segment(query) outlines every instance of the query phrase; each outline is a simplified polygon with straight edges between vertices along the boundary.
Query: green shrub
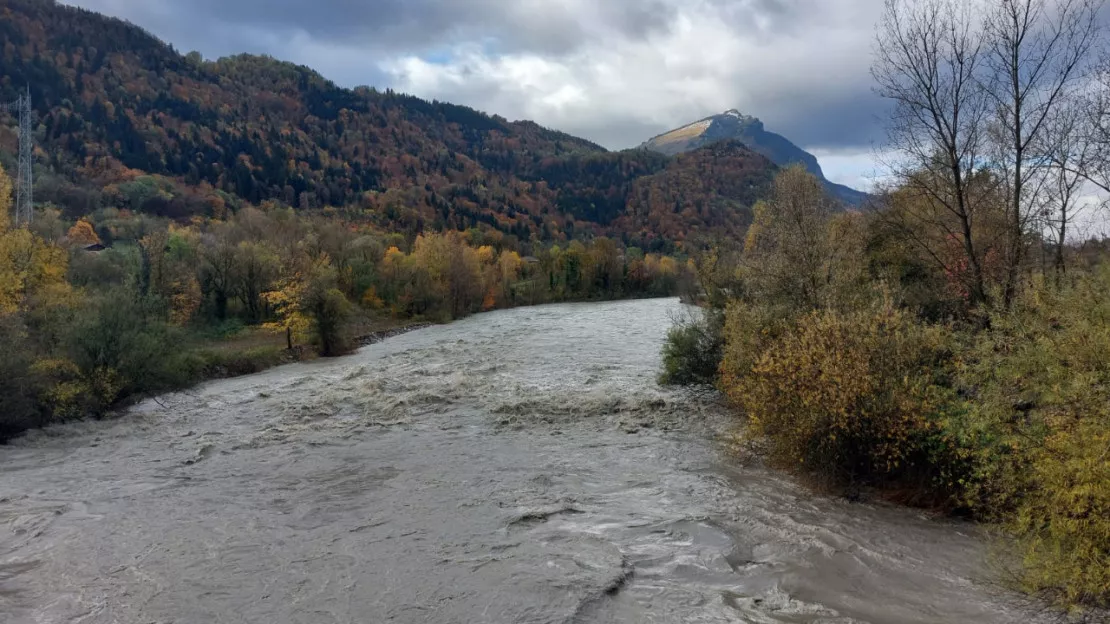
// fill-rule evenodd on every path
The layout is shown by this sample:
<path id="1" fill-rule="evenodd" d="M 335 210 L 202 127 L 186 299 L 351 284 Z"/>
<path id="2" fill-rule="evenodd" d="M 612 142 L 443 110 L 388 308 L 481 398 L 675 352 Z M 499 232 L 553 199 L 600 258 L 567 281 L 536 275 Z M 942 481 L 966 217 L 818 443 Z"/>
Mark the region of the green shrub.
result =
<path id="1" fill-rule="evenodd" d="M 662 354 L 664 370 L 660 377 L 660 383 L 666 385 L 711 385 L 716 382 L 723 346 L 722 324 L 723 316 L 720 312 L 709 310 L 701 310 L 694 315 L 675 324 L 668 332 Z"/>
<path id="2" fill-rule="evenodd" d="M 232 317 L 218 322 L 206 328 L 205 334 L 214 339 L 221 340 L 229 339 L 241 334 L 247 328 L 247 324 L 241 319 L 236 317 Z"/>
<path id="3" fill-rule="evenodd" d="M 197 372 L 194 358 L 189 357 L 181 331 L 168 325 L 146 302 L 127 292 L 111 292 L 91 304 L 72 329 L 67 344 L 69 354 L 102 406 L 109 406 L 131 395 L 155 393 L 180 388 L 196 378 Z"/>
<path id="4" fill-rule="evenodd" d="M 30 428 L 44 424 L 44 414 L 37 396 L 38 383 L 30 368 L 33 354 L 32 347 L 27 340 L 25 331 L 14 317 L 0 317 L 0 339 L 5 349 L 5 355 L 0 360 L 0 396 L 3 400 L 3 406 L 0 410 L 0 443 Z"/>
<path id="5" fill-rule="evenodd" d="M 195 354 L 199 361 L 198 369 L 202 371 L 202 377 L 209 378 L 232 377 L 256 373 L 293 360 L 292 354 L 285 348 L 278 346 L 261 346 L 244 349 L 211 349 L 199 351 Z"/>

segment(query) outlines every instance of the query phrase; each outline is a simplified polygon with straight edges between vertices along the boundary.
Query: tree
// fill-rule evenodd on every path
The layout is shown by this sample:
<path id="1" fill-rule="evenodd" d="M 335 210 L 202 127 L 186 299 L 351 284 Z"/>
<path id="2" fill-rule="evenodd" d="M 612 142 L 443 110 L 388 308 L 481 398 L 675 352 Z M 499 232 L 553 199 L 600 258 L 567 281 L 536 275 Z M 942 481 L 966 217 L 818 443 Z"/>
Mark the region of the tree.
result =
<path id="1" fill-rule="evenodd" d="M 351 304 L 337 287 L 338 279 L 337 272 L 327 255 L 320 255 L 278 281 L 276 289 L 262 294 L 265 301 L 273 307 L 278 320 L 267 324 L 269 328 L 286 332 L 291 349 L 293 341 L 312 340 L 318 347 L 321 355 L 328 357 L 342 355 L 350 350 L 351 344 L 347 331 L 347 325 L 351 312 Z"/>
<path id="2" fill-rule="evenodd" d="M 745 243 L 743 258 L 747 286 L 751 289 L 750 296 L 787 303 L 795 309 L 809 309 L 822 305 L 831 279 L 829 229 L 832 203 L 821 182 L 801 165 L 794 165 L 782 171 L 775 179 L 773 193 L 769 201 L 758 204 L 755 209 L 756 216 Z"/>
<path id="3" fill-rule="evenodd" d="M 902 186 L 912 189 L 954 216 L 957 226 L 951 233 L 959 238 L 970 272 L 970 298 L 973 305 L 985 302 L 986 294 L 980 254 L 973 231 L 973 224 L 984 199 L 975 193 L 969 182 L 982 169 L 986 140 L 987 99 L 979 75 L 983 61 L 983 41 L 973 27 L 971 5 L 955 0 L 887 0 L 877 40 L 877 57 L 872 70 L 879 94 L 893 101 L 895 108 L 887 127 L 890 146 L 903 156 L 899 162 L 891 163 L 892 172 Z"/>
<path id="4" fill-rule="evenodd" d="M 379 290 L 381 297 L 388 302 L 398 302 L 401 295 L 410 277 L 411 271 L 411 264 L 408 257 L 396 246 L 391 246 L 385 251 L 378 270 Z M 394 310 L 395 314 L 400 310 Z"/>
<path id="5" fill-rule="evenodd" d="M 1030 229 L 1037 215 L 1036 208 L 1049 187 L 1046 177 L 1050 172 L 1051 159 L 1046 158 L 1056 140 L 1051 131 L 1061 129 L 1051 122 L 1076 94 L 1076 89 L 1089 69 L 1089 56 L 1100 30 L 1097 13 L 1102 3 L 1096 0 L 998 0 L 986 19 L 983 35 L 987 43 L 985 89 L 995 116 L 993 128 L 996 135 L 997 165 L 1005 178 L 1008 229 L 1007 270 L 1003 296 L 1007 307 L 1013 301 Z M 1061 179 L 1056 176 L 1057 190 Z"/>
<path id="6" fill-rule="evenodd" d="M 520 278 L 523 262 L 521 256 L 515 251 L 505 250 L 498 256 L 497 266 L 500 277 L 503 300 L 511 305 L 515 303 L 515 298 L 513 292 L 513 286 Z"/>
<path id="7" fill-rule="evenodd" d="M 10 222 L 10 212 L 12 208 L 12 181 L 5 171 L 2 165 L 0 165 L 0 227 L 6 228 Z"/>
<path id="8" fill-rule="evenodd" d="M 1110 194 L 1110 52 L 1102 60 L 1096 70 L 1096 78 L 1093 82 L 1094 86 L 1083 102 L 1084 110 L 1084 120 L 1091 152 L 1091 157 L 1084 167 L 1078 170 L 1083 177 L 1104 191 Z"/>
<path id="9" fill-rule="evenodd" d="M 91 223 L 85 219 L 81 219 L 70 228 L 66 234 L 66 240 L 71 244 L 85 247 L 100 243 L 100 239 Z"/>
<path id="10" fill-rule="evenodd" d="M 973 307 L 987 300 L 980 222 L 999 209 L 1005 214 L 1002 295 L 1007 306 L 1013 301 L 1030 238 L 1047 185 L 1055 127 L 1050 121 L 1077 96 L 1077 87 L 1090 65 L 1089 57 L 1100 31 L 1097 20 L 1098 0 L 995 0 L 981 19 L 974 4 L 952 0 L 888 0 L 877 40 L 877 58 L 872 70 L 880 94 L 894 101 L 895 110 L 888 128 L 891 151 L 902 155 L 891 167 L 901 190 L 921 197 L 902 212 L 913 217 L 919 227 L 939 229 L 943 239 L 959 241 L 967 271 L 968 298 Z M 946 210 L 954 218 L 937 221 L 931 217 L 934 206 Z M 931 210 L 913 215 L 912 205 L 927 207 Z"/>
<path id="11" fill-rule="evenodd" d="M 26 228 L 11 229 L 8 210 L 11 204 L 11 181 L 0 167 L 0 316 L 14 314 L 26 309 L 28 302 L 42 294 L 48 294 L 52 291 L 68 291 L 68 286 L 65 281 L 68 259 L 64 250 L 43 240 Z"/>
<path id="12" fill-rule="evenodd" d="M 619 249 L 614 241 L 606 237 L 600 237 L 593 241 L 590 248 L 591 265 L 595 267 L 595 286 L 598 294 L 602 296 L 618 292 L 622 286 L 624 266 Z"/>
<path id="13" fill-rule="evenodd" d="M 263 293 L 268 291 L 279 269 L 279 260 L 277 255 L 267 244 L 243 241 L 236 247 L 234 273 L 235 291 L 243 306 L 243 312 L 248 322 L 257 323 L 264 319 L 264 304 Z"/>
<path id="14" fill-rule="evenodd" d="M 215 316 L 219 321 L 227 318 L 229 301 L 236 291 L 237 285 L 237 247 L 223 238 L 210 235 L 203 238 L 200 250 L 200 268 L 202 291 L 213 299 Z"/>
<path id="15" fill-rule="evenodd" d="M 447 303 L 449 315 L 453 318 L 458 318 L 479 309 L 484 293 L 480 261 L 477 250 L 467 246 L 458 233 L 420 235 L 414 244 L 413 257 L 417 267 L 426 271 L 433 290 L 441 300 Z"/>
<path id="16" fill-rule="evenodd" d="M 140 240 L 140 246 L 142 261 L 141 290 L 143 295 L 150 295 L 167 296 L 169 279 L 166 254 L 169 240 L 169 232 L 164 230 L 158 230 L 147 235 Z"/>
<path id="17" fill-rule="evenodd" d="M 1086 172 L 1090 170 L 1095 155 L 1094 150 L 1095 145 L 1091 140 L 1082 103 L 1074 100 L 1069 105 L 1055 112 L 1047 121 L 1046 142 L 1043 150 L 1049 162 L 1044 175 L 1044 189 L 1036 204 L 1038 218 L 1052 238 L 1053 256 L 1053 267 L 1058 287 L 1066 271 L 1066 260 L 1065 253 L 1069 235 L 1078 216 L 1091 207 L 1082 197 L 1083 188 L 1088 179 Z"/>

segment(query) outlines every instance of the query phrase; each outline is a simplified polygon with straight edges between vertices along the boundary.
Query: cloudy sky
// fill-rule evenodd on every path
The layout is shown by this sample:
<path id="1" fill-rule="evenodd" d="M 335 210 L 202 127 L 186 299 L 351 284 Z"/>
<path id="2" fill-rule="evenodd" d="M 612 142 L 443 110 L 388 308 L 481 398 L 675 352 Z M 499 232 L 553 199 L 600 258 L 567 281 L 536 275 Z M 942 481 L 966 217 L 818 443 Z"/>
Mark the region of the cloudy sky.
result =
<path id="1" fill-rule="evenodd" d="M 763 119 L 768 127 L 817 154 L 831 179 L 866 190 L 875 171 L 871 154 L 883 136 L 879 120 L 886 105 L 872 93 L 869 70 L 874 28 L 883 0 L 64 0 L 70 3 L 130 20 L 173 44 L 180 51 L 198 50 L 208 59 L 242 52 L 263 53 L 312 67 L 344 86 L 371 85 L 467 105 L 512 119 L 530 119 L 616 149 L 632 147 L 666 130 L 733 107 Z"/>

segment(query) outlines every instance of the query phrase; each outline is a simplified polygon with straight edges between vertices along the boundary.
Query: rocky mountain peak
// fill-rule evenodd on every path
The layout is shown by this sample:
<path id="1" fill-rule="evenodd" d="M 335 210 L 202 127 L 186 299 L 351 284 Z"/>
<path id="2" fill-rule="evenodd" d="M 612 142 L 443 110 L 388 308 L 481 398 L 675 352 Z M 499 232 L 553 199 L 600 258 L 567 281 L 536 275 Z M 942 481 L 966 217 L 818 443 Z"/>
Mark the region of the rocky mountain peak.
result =
<path id="1" fill-rule="evenodd" d="M 801 164 L 809 171 L 826 183 L 831 193 L 849 205 L 860 205 L 868 197 L 864 193 L 827 181 L 816 157 L 797 146 L 783 136 L 766 130 L 762 121 L 756 117 L 745 114 L 736 109 L 729 109 L 723 113 L 705 118 L 655 137 L 644 143 L 641 147 L 668 155 L 672 155 L 692 151 L 720 141 L 733 140 L 742 142 L 752 150 L 764 156 L 779 166 Z"/>

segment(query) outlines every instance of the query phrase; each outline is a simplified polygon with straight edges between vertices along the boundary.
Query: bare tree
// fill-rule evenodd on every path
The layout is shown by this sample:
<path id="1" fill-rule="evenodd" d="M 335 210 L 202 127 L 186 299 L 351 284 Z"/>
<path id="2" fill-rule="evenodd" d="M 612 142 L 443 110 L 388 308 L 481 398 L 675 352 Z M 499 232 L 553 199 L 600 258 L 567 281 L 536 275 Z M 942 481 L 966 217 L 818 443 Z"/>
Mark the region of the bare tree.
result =
<path id="1" fill-rule="evenodd" d="M 894 101 L 895 109 L 887 129 L 892 149 L 900 158 L 890 166 L 901 186 L 923 196 L 931 204 L 938 205 L 953 217 L 954 225 L 948 234 L 960 241 L 969 269 L 969 300 L 975 306 L 987 300 L 982 261 L 976 238 L 975 220 L 988 196 L 977 191 L 984 185 L 972 183 L 984 165 L 988 100 L 981 77 L 985 63 L 982 37 L 969 3 L 958 0 L 887 0 L 876 43 L 876 59 L 872 70 L 879 94 Z M 947 220 L 939 225 L 948 229 Z"/>
<path id="2" fill-rule="evenodd" d="M 1110 54 L 1107 54 L 1103 61 L 1099 64 L 1091 92 L 1087 94 L 1086 120 L 1089 130 L 1088 140 L 1091 148 L 1091 157 L 1085 168 L 1080 171 L 1088 181 L 1094 184 L 1104 191 L 1110 194 Z"/>
<path id="3" fill-rule="evenodd" d="M 1069 104 L 1054 112 L 1046 122 L 1043 144 L 1037 150 L 1045 155 L 1046 171 L 1043 177 L 1043 192 L 1037 199 L 1038 213 L 1046 233 L 1050 235 L 1053 248 L 1053 266 L 1058 286 L 1066 270 L 1065 254 L 1068 237 L 1073 233 L 1073 226 L 1080 214 L 1090 209 L 1090 204 L 1084 202 L 1083 192 L 1096 158 L 1096 145 L 1090 140 L 1091 130 L 1084 100 L 1073 99 Z"/>
<path id="4" fill-rule="evenodd" d="M 892 167 L 901 189 L 918 195 L 921 200 L 907 203 L 904 212 L 927 206 L 916 221 L 940 230 L 941 237 L 911 237 L 915 242 L 960 239 L 966 259 L 969 298 L 973 306 L 986 300 L 982 236 L 995 236 L 981 225 L 1004 213 L 1001 283 L 1005 305 L 1014 299 L 1031 237 L 1039 236 L 1047 202 L 1053 204 L 1053 224 L 1066 233 L 1068 220 L 1072 219 L 1079 186 L 1075 172 L 1091 177 L 1090 162 L 1074 161 L 1080 155 L 1089 161 L 1087 147 L 1075 142 L 1090 141 L 1093 133 L 1058 136 L 1060 132 L 1074 133 L 1073 122 L 1060 124 L 1063 110 L 1075 106 L 1092 68 L 1091 59 L 1101 31 L 1098 15 L 1103 0 L 985 0 L 975 3 L 958 0 L 887 0 L 885 15 L 880 27 L 874 73 L 879 93 L 897 104 L 889 128 L 892 150 L 903 158 Z M 1104 145 L 1110 146 L 1106 90 L 1091 116 L 1099 120 Z M 952 218 L 937 219 L 936 205 Z M 983 19 L 975 11 L 987 7 Z M 934 260 L 941 257 L 927 248 Z"/>
<path id="5" fill-rule="evenodd" d="M 1039 147 L 1057 142 L 1046 136 L 1054 127 L 1050 120 L 1077 95 L 1077 89 L 1090 69 L 1090 55 L 1100 30 L 1097 16 L 1102 0 L 993 0 L 994 8 L 984 23 L 984 38 L 987 43 L 985 86 L 994 112 L 992 128 L 996 137 L 997 166 L 1005 181 L 1008 228 L 1007 270 L 1004 288 L 1004 302 L 1008 305 L 1015 295 L 1030 231 L 1045 193 L 1051 185 L 1059 192 L 1060 176 L 1051 176 L 1051 161 Z"/>

